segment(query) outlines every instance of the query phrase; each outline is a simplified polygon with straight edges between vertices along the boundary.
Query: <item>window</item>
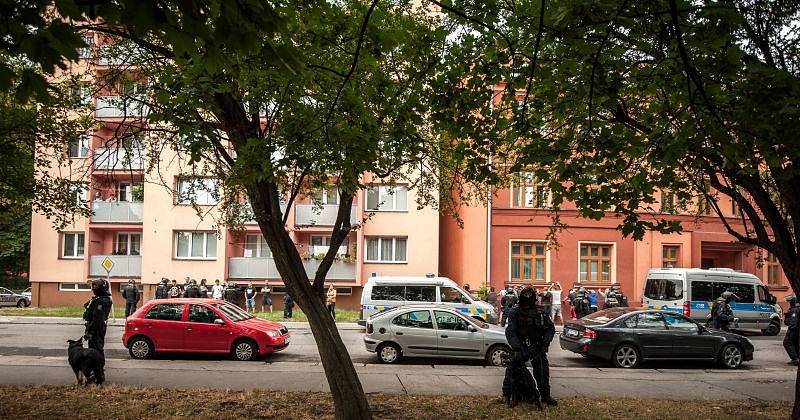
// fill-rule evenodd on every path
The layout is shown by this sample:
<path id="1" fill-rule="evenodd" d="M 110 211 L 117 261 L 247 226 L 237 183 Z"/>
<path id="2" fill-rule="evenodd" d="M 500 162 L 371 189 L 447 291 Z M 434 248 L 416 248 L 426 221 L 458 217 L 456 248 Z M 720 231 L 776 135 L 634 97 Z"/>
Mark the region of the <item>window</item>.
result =
<path id="1" fill-rule="evenodd" d="M 403 327 L 422 328 L 432 329 L 433 325 L 432 320 L 430 315 L 430 311 L 426 310 L 414 311 L 405 313 L 398 316 L 393 319 L 392 324 Z"/>
<path id="2" fill-rule="evenodd" d="M 544 242 L 511 242 L 511 281 L 545 281 L 546 277 L 546 247 Z"/>
<path id="3" fill-rule="evenodd" d="M 366 209 L 372 211 L 407 211 L 407 186 L 390 186 L 382 185 L 380 186 L 370 186 L 367 190 Z"/>
<path id="4" fill-rule="evenodd" d="M 594 244 L 580 244 L 580 254 L 579 269 L 580 281 L 593 282 L 611 282 L 611 277 L 612 245 Z"/>
<path id="5" fill-rule="evenodd" d="M 441 296 L 441 302 L 470 304 L 471 300 L 465 296 L 457 289 L 452 287 L 440 286 Z"/>
<path id="6" fill-rule="evenodd" d="M 249 314 L 237 306 L 227 303 L 220 303 L 220 304 L 213 305 L 222 312 L 226 316 L 233 321 L 237 322 L 253 318 L 253 316 Z"/>
<path id="7" fill-rule="evenodd" d="M 679 260 L 679 254 L 680 246 L 676 245 L 664 245 L 662 249 L 662 268 L 676 268 L 680 267 Z"/>
<path id="8" fill-rule="evenodd" d="M 115 248 L 115 255 L 140 255 L 141 247 L 141 233 L 118 233 Z"/>
<path id="9" fill-rule="evenodd" d="M 135 191 L 139 191 L 140 196 L 142 192 L 143 184 L 141 183 L 126 183 L 122 182 L 118 184 L 117 191 L 117 198 L 119 202 L 139 202 L 141 197 L 136 197 Z"/>
<path id="10" fill-rule="evenodd" d="M 366 262 L 407 262 L 407 238 L 393 237 L 367 237 L 365 241 L 367 250 L 366 257 Z"/>
<path id="11" fill-rule="evenodd" d="M 639 313 L 636 326 L 637 329 L 656 329 L 661 330 L 666 329 L 661 313 Z"/>
<path id="12" fill-rule="evenodd" d="M 399 301 L 405 299 L 405 286 L 379 286 L 377 285 L 372 288 L 371 295 L 371 300 L 394 300 Z"/>
<path id="13" fill-rule="evenodd" d="M 675 214 L 676 210 L 675 201 L 675 194 L 669 191 L 665 191 L 661 190 L 661 213 Z"/>
<path id="14" fill-rule="evenodd" d="M 708 182 L 703 182 L 703 190 L 698 198 L 698 214 L 711 215 L 712 209 L 711 202 L 712 198 L 710 192 L 710 187 Z"/>
<path id="15" fill-rule="evenodd" d="M 311 245 L 310 253 L 315 255 L 321 253 L 326 253 L 330 244 L 331 240 L 331 236 L 322 236 L 312 235 L 310 243 Z M 349 254 L 348 248 L 349 246 L 349 241 L 346 237 L 336 254 L 345 255 Z"/>
<path id="16" fill-rule="evenodd" d="M 629 317 L 622 321 L 622 327 L 625 328 L 635 328 L 636 326 L 637 321 L 637 317 L 638 316 L 634 315 L 633 316 L 629 316 Z"/>
<path id="17" fill-rule="evenodd" d="M 86 184 L 78 183 L 73 183 L 68 185 L 69 193 L 71 197 L 72 202 L 77 209 L 86 208 L 88 204 L 88 189 Z"/>
<path id="18" fill-rule="evenodd" d="M 91 286 L 87 283 L 59 283 L 59 291 L 91 291 Z"/>
<path id="19" fill-rule="evenodd" d="M 405 300 L 415 302 L 436 302 L 436 286 L 405 286 Z"/>
<path id="20" fill-rule="evenodd" d="M 767 269 L 767 284 L 770 286 L 780 286 L 780 265 L 775 255 L 771 253 L 767 253 L 767 256 L 765 264 Z"/>
<path id="21" fill-rule="evenodd" d="M 62 258 L 71 258 L 82 259 L 84 255 L 84 243 L 85 237 L 84 233 L 63 233 L 62 252 Z"/>
<path id="22" fill-rule="evenodd" d="M 217 180 L 212 178 L 182 178 L 178 180 L 177 189 L 176 203 L 183 205 L 213 205 L 217 204 L 217 195 L 218 193 Z"/>
<path id="23" fill-rule="evenodd" d="M 534 172 L 522 172 L 513 184 L 512 189 L 513 207 L 546 208 L 549 206 L 549 190 L 544 182 L 535 176 Z"/>
<path id="24" fill-rule="evenodd" d="M 250 235 L 246 235 L 246 240 L 244 246 L 244 257 L 253 258 L 271 258 L 271 252 L 267 244 L 263 235 Z"/>
<path id="25" fill-rule="evenodd" d="M 72 158 L 84 158 L 88 157 L 89 151 L 89 134 L 81 134 L 71 141 L 69 145 L 68 152 L 68 156 Z"/>
<path id="26" fill-rule="evenodd" d="M 683 298 L 683 284 L 682 280 L 674 279 L 648 278 L 645 285 L 644 296 L 650 299 L 659 300 L 678 300 Z"/>
<path id="27" fill-rule="evenodd" d="M 210 308 L 200 305 L 193 304 L 189 306 L 189 322 L 205 323 L 209 324 L 213 324 L 216 319 L 221 319 L 221 317 L 214 311 Z"/>
<path id="28" fill-rule="evenodd" d="M 352 295 L 353 289 L 352 291 L 352 287 L 336 287 L 335 289 L 336 291 L 338 296 L 347 295 Z"/>
<path id="29" fill-rule="evenodd" d="M 735 199 L 731 197 L 731 213 L 732 217 L 740 217 L 739 208 Z"/>
<path id="30" fill-rule="evenodd" d="M 76 83 L 70 87 L 70 98 L 72 105 L 79 107 L 83 107 L 91 105 L 92 99 L 92 89 L 89 84 L 83 83 Z"/>
<path id="31" fill-rule="evenodd" d="M 178 231 L 176 234 L 176 258 L 183 259 L 216 259 L 216 237 L 214 232 Z"/>
<path id="32" fill-rule="evenodd" d="M 159 304 L 151 308 L 145 316 L 146 319 L 162 320 L 169 321 L 181 321 L 185 304 Z"/>
<path id="33" fill-rule="evenodd" d="M 312 200 L 314 204 L 325 205 L 339 205 L 339 199 L 338 188 L 334 187 L 330 187 L 322 189 L 312 192 Z"/>
<path id="34" fill-rule="evenodd" d="M 697 333 L 698 329 L 697 325 L 689 319 L 677 314 L 663 313 L 663 317 L 669 329 L 673 330 L 690 332 Z"/>
<path id="35" fill-rule="evenodd" d="M 703 281 L 691 281 L 691 301 L 698 301 L 709 302 L 714 300 L 713 295 L 713 286 L 711 282 Z"/>
<path id="36" fill-rule="evenodd" d="M 434 312 L 438 329 L 462 331 L 466 331 L 468 324 L 466 320 L 457 315 L 447 311 L 442 311 L 436 310 Z"/>
<path id="37" fill-rule="evenodd" d="M 738 298 L 737 303 L 754 303 L 755 299 L 755 289 L 753 284 L 739 284 L 727 282 L 713 283 L 714 300 L 727 290 L 735 294 Z"/>
<path id="38" fill-rule="evenodd" d="M 93 53 L 94 43 L 94 34 L 84 35 L 82 38 L 83 42 L 88 46 L 79 48 L 77 50 L 79 58 L 83 59 L 87 59 L 92 57 Z"/>

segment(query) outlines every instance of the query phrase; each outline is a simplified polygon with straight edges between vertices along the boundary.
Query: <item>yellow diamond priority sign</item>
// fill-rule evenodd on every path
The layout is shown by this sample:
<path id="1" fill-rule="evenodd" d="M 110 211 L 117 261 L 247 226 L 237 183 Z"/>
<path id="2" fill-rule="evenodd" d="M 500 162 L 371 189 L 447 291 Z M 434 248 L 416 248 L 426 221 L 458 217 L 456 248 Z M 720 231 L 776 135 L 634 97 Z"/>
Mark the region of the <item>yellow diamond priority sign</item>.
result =
<path id="1" fill-rule="evenodd" d="M 101 265 L 106 271 L 110 273 L 114 266 L 114 262 L 108 257 L 107 257 L 102 261 Z"/>

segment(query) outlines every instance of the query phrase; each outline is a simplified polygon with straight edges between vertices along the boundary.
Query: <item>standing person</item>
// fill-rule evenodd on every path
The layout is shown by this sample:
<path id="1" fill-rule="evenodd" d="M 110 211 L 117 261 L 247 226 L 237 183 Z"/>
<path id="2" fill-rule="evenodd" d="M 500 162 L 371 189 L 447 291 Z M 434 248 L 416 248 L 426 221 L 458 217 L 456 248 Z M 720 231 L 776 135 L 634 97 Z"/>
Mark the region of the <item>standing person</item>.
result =
<path id="1" fill-rule="evenodd" d="M 84 338 L 88 343 L 88 347 L 97 350 L 104 357 L 104 340 L 106 332 L 106 322 L 112 306 L 111 295 L 109 289 L 109 284 L 106 280 L 100 279 L 95 279 L 91 281 L 91 288 L 94 296 L 84 304 L 85 311 L 82 318 L 85 322 L 85 329 Z"/>
<path id="2" fill-rule="evenodd" d="M 326 294 L 326 300 L 327 308 L 334 321 L 336 320 L 335 308 L 337 292 L 333 285 L 331 283 Z"/>
<path id="3" fill-rule="evenodd" d="M 590 303 L 590 313 L 593 313 L 597 311 L 599 306 L 598 305 L 598 293 L 593 289 L 588 292 L 587 297 Z"/>
<path id="4" fill-rule="evenodd" d="M 250 282 L 245 290 L 246 308 L 247 312 L 255 313 L 255 302 L 256 290 L 253 286 L 252 282 Z"/>
<path id="5" fill-rule="evenodd" d="M 126 318 L 135 312 L 138 303 L 141 298 L 138 288 L 136 287 L 135 280 L 130 279 L 125 287 L 122 292 L 122 297 L 126 300 L 125 315 Z"/>
<path id="6" fill-rule="evenodd" d="M 223 293 L 224 289 L 222 285 L 220 285 L 220 280 L 216 278 L 215 283 L 212 287 L 212 299 L 216 299 L 219 300 L 223 299 Z"/>
<path id="7" fill-rule="evenodd" d="M 486 297 L 486 302 L 492 306 L 494 308 L 498 307 L 497 306 L 498 295 L 495 290 L 493 286 L 491 286 L 488 291 Z"/>
<path id="8" fill-rule="evenodd" d="M 576 318 L 576 312 L 573 303 L 575 299 L 578 289 L 576 285 L 572 285 L 574 286 L 569 290 L 567 296 L 561 301 L 566 303 L 569 307 L 569 312 L 571 320 Z"/>
<path id="9" fill-rule="evenodd" d="M 536 387 L 543 403 L 556 406 L 558 402 L 551 396 L 549 380 L 549 365 L 547 354 L 551 342 L 555 334 L 555 328 L 548 315 L 541 308 L 536 306 L 536 291 L 531 287 L 526 287 L 521 291 L 519 301 L 508 313 L 508 326 L 505 332 L 509 344 L 512 350 L 512 364 L 507 367 L 502 388 L 503 400 L 508 401 L 512 390 L 512 373 L 519 364 L 525 365 L 530 360 Z"/>
<path id="10" fill-rule="evenodd" d="M 562 324 L 563 322 L 563 318 L 561 312 L 561 302 L 562 304 L 561 296 L 562 288 L 559 282 L 557 281 L 549 285 L 548 290 L 552 294 L 552 299 L 551 320 L 555 323 L 557 317 Z"/>
<path id="11" fill-rule="evenodd" d="M 716 301 L 715 305 L 712 311 L 712 323 L 714 328 L 720 330 L 728 332 L 731 331 L 730 326 L 734 321 L 734 316 L 733 311 L 730 305 L 731 302 L 738 299 L 735 294 L 727 290 L 720 295 L 720 296 Z"/>
<path id="12" fill-rule="evenodd" d="M 283 299 L 284 307 L 284 319 L 291 319 L 292 317 L 292 313 L 294 305 L 294 302 L 288 292 L 286 292 Z"/>
<path id="13" fill-rule="evenodd" d="M 798 364 L 798 352 L 800 352 L 800 306 L 796 297 L 797 296 L 788 296 L 786 299 L 789 305 L 789 310 L 785 315 L 784 322 L 788 327 L 785 337 L 782 344 L 791 360 L 787 364 L 797 366 Z"/>
<path id="14" fill-rule="evenodd" d="M 172 283 L 170 288 L 169 291 L 169 297 L 172 298 L 179 298 L 181 294 L 181 291 L 175 279 L 172 279 Z"/>
<path id="15" fill-rule="evenodd" d="M 239 306 L 239 289 L 235 282 L 231 282 L 226 285 L 224 292 L 224 299 L 230 303 Z"/>
<path id="16" fill-rule="evenodd" d="M 266 312 L 265 308 L 268 306 L 269 308 L 269 312 L 272 313 L 273 311 L 273 305 L 271 293 L 271 288 L 269 284 L 269 281 L 265 281 L 265 285 L 262 289 L 262 312 Z"/>
<path id="17" fill-rule="evenodd" d="M 501 300 L 502 311 L 501 316 L 502 314 L 501 323 L 500 321 L 501 326 L 505 326 L 507 321 L 508 313 L 513 306 L 517 303 L 517 298 L 513 290 L 512 286 L 509 285 L 506 293 Z"/>
<path id="18" fill-rule="evenodd" d="M 200 283 L 200 297 L 203 298 L 208 298 L 209 296 L 208 292 L 208 288 L 206 284 L 206 280 L 207 279 L 203 278 Z"/>
<path id="19" fill-rule="evenodd" d="M 158 285 L 157 285 L 155 293 L 155 299 L 166 299 L 169 297 L 168 288 L 169 290 L 168 283 L 168 279 L 166 278 L 162 278 Z"/>
<path id="20" fill-rule="evenodd" d="M 550 287 L 546 287 L 539 295 L 541 305 L 541 309 L 552 319 L 551 315 L 552 311 L 553 301 L 553 296 L 550 291 Z"/>

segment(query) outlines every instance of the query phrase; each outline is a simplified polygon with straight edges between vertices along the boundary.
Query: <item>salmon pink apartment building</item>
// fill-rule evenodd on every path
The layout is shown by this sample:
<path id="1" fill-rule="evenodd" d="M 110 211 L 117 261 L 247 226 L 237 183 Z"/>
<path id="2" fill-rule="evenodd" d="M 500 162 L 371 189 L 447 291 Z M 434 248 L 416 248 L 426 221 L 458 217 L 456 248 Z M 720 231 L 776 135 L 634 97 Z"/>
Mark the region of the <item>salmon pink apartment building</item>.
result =
<path id="1" fill-rule="evenodd" d="M 76 181 L 74 191 L 76 205 L 91 209 L 91 217 L 80 217 L 62 229 L 56 230 L 44 215 L 34 213 L 32 221 L 30 278 L 33 306 L 61 306 L 82 304 L 91 297 L 87 279 L 109 276 L 115 305 L 123 305 L 120 289 L 132 278 L 140 285 L 145 300 L 153 299 L 157 282 L 163 278 L 174 279 L 181 285 L 185 279 L 206 280 L 210 287 L 216 280 L 244 285 L 250 282 L 259 287 L 270 281 L 275 305 L 280 309 L 284 287 L 268 248 L 256 223 L 251 220 L 235 230 L 224 227 L 218 204 L 218 181 L 192 166 L 185 152 L 166 148 L 152 154 L 148 138 L 136 135 L 136 128 L 147 123 L 147 107 L 135 99 L 137 85 L 119 83 L 96 89 L 78 89 L 77 97 L 98 123 L 93 129 L 75 139 L 68 147 L 68 159 L 52 169 Z M 370 187 L 357 193 L 350 216 L 352 224 L 361 224 L 360 228 L 350 233 L 328 274 L 326 283 L 333 284 L 338 290 L 337 307 L 358 308 L 363 283 L 371 276 L 422 276 L 439 271 L 439 212 L 431 207 L 417 209 L 415 190 L 399 182 L 389 186 L 365 173 L 361 180 Z M 296 245 L 311 279 L 319 263 L 313 256 L 326 253 L 338 208 L 338 194 L 334 188 L 302 196 L 288 209 L 287 228 Z M 82 58 L 66 72 L 85 75 L 86 86 L 113 68 L 115 57 L 105 54 L 100 36 L 89 35 L 87 41 L 94 46 L 81 52 Z M 110 259 L 110 272 L 102 265 Z"/>

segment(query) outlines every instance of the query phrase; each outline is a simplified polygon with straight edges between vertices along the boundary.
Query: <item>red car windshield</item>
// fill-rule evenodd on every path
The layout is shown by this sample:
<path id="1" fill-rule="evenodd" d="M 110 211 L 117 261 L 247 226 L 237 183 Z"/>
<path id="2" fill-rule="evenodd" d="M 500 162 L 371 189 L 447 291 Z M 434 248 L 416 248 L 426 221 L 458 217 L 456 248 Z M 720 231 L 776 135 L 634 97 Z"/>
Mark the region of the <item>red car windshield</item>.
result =
<path id="1" fill-rule="evenodd" d="M 232 305 L 228 303 L 219 303 L 214 305 L 218 309 L 226 316 L 230 319 L 235 322 L 241 321 L 253 318 L 253 316 L 244 311 L 240 308 L 236 306 Z"/>

